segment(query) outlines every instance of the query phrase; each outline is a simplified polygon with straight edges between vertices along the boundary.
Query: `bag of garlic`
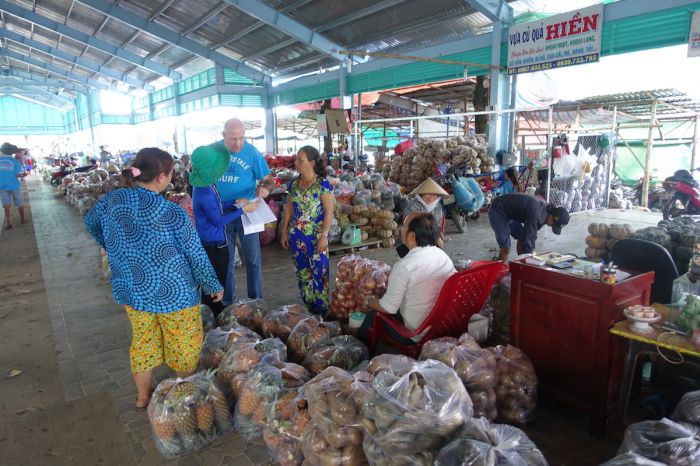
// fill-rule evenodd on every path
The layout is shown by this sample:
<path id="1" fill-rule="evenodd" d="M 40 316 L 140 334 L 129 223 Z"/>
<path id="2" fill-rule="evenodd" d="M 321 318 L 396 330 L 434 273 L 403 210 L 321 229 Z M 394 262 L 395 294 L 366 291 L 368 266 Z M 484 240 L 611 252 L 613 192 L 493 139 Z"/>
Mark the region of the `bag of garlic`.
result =
<path id="1" fill-rule="evenodd" d="M 235 428 L 243 437 L 249 440 L 262 434 L 263 429 L 268 423 L 268 415 L 269 407 L 279 398 L 290 392 L 296 393 L 310 378 L 308 371 L 298 364 L 279 362 L 269 363 L 263 362 L 254 367 L 246 376 L 240 388 L 239 396 L 235 406 L 234 421 Z"/>
<path id="2" fill-rule="evenodd" d="M 506 424 L 491 424 L 484 418 L 474 418 L 464 426 L 450 443 L 440 450 L 435 460 L 434 466 L 471 466 L 475 465 L 522 466 L 547 466 L 548 463 L 541 452 L 522 430 Z"/>
<path id="3" fill-rule="evenodd" d="M 152 396 L 147 412 L 157 449 L 167 458 L 172 459 L 196 450 L 208 444 L 232 428 L 231 406 L 225 395 L 218 387 L 211 372 L 200 372 L 184 379 L 167 379 L 158 384 Z"/>
<path id="4" fill-rule="evenodd" d="M 370 464 L 379 466 L 401 464 L 412 464 L 431 465 L 434 454 L 473 416 L 472 403 L 461 381 L 453 369 L 439 361 L 428 360 L 414 363 L 404 373 L 385 370 L 374 373 L 370 391 L 365 403 L 365 436 L 363 445 Z M 397 458 L 401 458 L 401 463 L 397 463 Z"/>

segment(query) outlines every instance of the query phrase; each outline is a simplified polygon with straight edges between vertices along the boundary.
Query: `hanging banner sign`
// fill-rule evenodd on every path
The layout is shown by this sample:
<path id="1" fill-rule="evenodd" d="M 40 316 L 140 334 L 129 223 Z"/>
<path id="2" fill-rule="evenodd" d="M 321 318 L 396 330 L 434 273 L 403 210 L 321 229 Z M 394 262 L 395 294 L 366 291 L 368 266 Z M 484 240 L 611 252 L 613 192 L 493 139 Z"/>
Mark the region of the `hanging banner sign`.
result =
<path id="1" fill-rule="evenodd" d="M 688 52 L 688 57 L 696 57 L 700 56 L 700 12 L 694 12 L 692 18 L 689 37 Z"/>
<path id="2" fill-rule="evenodd" d="M 326 116 L 325 114 L 318 114 L 317 116 L 318 132 L 318 136 L 321 137 L 327 137 L 328 135 L 328 127 L 327 123 Z"/>
<path id="3" fill-rule="evenodd" d="M 599 61 L 601 47 L 601 36 L 603 24 L 603 5 L 596 5 L 555 16 L 510 27 L 508 35 L 508 75 L 527 73 Z"/>

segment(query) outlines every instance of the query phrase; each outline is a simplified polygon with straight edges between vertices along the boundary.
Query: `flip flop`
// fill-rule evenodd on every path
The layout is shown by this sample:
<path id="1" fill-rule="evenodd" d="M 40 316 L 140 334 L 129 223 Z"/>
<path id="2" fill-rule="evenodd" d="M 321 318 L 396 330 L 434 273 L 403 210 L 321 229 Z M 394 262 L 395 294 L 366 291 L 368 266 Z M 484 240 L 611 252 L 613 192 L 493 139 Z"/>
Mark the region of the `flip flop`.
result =
<path id="1" fill-rule="evenodd" d="M 150 400 L 154 390 L 152 389 L 149 391 L 148 400 L 144 405 L 139 405 L 138 400 L 138 395 L 136 399 L 135 408 L 138 410 L 146 410 L 150 402 Z"/>

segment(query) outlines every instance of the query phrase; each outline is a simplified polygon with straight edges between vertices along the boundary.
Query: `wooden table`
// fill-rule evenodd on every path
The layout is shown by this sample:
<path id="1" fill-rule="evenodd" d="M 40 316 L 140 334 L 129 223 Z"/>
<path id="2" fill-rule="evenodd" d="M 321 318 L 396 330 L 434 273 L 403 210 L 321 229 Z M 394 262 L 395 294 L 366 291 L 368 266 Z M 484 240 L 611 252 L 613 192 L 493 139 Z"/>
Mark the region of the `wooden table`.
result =
<path id="1" fill-rule="evenodd" d="M 626 342 L 609 334 L 611 326 L 623 319 L 623 308 L 636 304 L 648 305 L 654 272 L 633 275 L 623 281 L 610 285 L 547 267 L 540 267 L 515 260 L 510 263 L 512 278 L 510 330 L 511 343 L 523 350 L 532 362 L 538 377 L 540 391 L 576 409 L 590 413 L 590 430 L 593 435 L 602 436 L 605 431 L 605 422 L 609 414 L 613 413 L 618 396 Z"/>
<path id="2" fill-rule="evenodd" d="M 627 320 L 620 321 L 610 329 L 610 333 L 623 338 L 628 342 L 628 346 L 622 379 L 622 385 L 619 395 L 618 403 L 617 420 L 621 425 L 624 423 L 632 385 L 634 381 L 635 370 L 639 356 L 650 353 L 656 354 L 658 347 L 677 352 L 683 355 L 700 359 L 700 350 L 693 345 L 689 337 L 676 334 L 671 334 L 660 328 L 665 321 L 674 321 L 679 311 L 674 311 L 666 305 L 656 303 L 652 305 L 662 316 L 661 320 L 651 325 L 654 329 L 653 333 L 643 335 L 633 332 L 629 329 L 631 322 Z M 663 334 L 661 341 L 658 337 Z"/>

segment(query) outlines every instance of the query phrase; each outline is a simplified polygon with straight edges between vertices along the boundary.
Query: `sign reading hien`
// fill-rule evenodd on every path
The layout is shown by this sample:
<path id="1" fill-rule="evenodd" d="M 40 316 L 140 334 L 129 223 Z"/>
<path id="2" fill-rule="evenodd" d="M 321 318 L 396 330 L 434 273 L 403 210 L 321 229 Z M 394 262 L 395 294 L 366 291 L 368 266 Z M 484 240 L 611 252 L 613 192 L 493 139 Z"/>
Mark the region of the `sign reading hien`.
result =
<path id="1" fill-rule="evenodd" d="M 536 21 L 510 27 L 508 41 L 508 74 L 519 74 L 599 61 L 601 42 L 601 34 L 603 23 L 603 5 L 594 6 Z"/>

